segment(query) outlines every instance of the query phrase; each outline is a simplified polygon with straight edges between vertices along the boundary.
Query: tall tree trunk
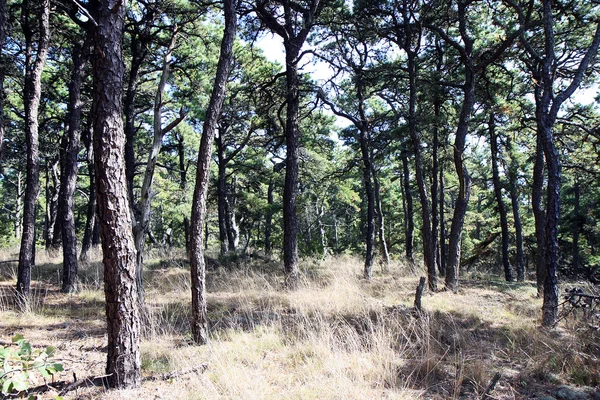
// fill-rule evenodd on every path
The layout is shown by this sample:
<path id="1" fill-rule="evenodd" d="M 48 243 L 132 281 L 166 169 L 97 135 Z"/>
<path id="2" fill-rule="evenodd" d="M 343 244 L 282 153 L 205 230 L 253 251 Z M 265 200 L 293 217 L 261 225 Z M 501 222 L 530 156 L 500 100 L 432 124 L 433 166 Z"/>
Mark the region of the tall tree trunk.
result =
<path id="1" fill-rule="evenodd" d="M 382 204 L 381 197 L 380 182 L 374 169 L 373 172 L 374 190 L 375 198 L 377 221 L 377 229 L 379 241 L 383 258 L 385 271 L 389 270 L 390 258 L 386 239 L 385 230 L 385 219 Z"/>
<path id="2" fill-rule="evenodd" d="M 92 243 L 94 227 L 96 222 L 97 207 L 95 185 L 95 172 L 93 150 L 93 127 L 91 123 L 82 138 L 87 149 L 87 159 L 89 182 L 89 193 L 88 204 L 86 214 L 86 222 L 84 230 L 84 235 L 82 241 L 82 246 L 79 258 L 80 262 L 88 262 L 90 258 L 90 251 L 92 247 Z"/>
<path id="3" fill-rule="evenodd" d="M 515 261 L 517 273 L 517 281 L 523 282 L 525 278 L 525 266 L 523 246 L 523 241 L 522 226 L 519 207 L 519 195 L 517 187 L 518 183 L 518 166 L 515 153 L 509 136 L 507 144 L 510 154 L 511 160 L 508 173 L 509 177 L 509 183 L 511 203 L 513 215 L 516 241 L 516 259 Z"/>
<path id="4" fill-rule="evenodd" d="M 272 224 L 273 211 L 274 197 L 273 199 L 274 186 L 274 182 L 273 178 L 270 178 L 268 187 L 267 192 L 267 201 L 268 207 L 266 215 L 265 226 L 265 255 L 271 255 L 272 251 L 271 246 Z"/>
<path id="5" fill-rule="evenodd" d="M 297 288 L 299 277 L 298 254 L 297 241 L 298 229 L 296 200 L 298 187 L 298 160 L 299 138 L 298 120 L 299 116 L 299 99 L 298 56 L 302 43 L 298 43 L 294 40 L 284 41 L 286 52 L 286 124 L 285 128 L 286 148 L 286 163 L 283 199 L 283 215 L 284 235 L 283 254 L 286 286 L 292 289 Z"/>
<path id="6" fill-rule="evenodd" d="M 319 200 L 317 197 L 315 200 L 315 213 L 317 224 L 319 229 L 319 233 L 321 252 L 321 256 L 325 256 L 327 252 L 327 240 L 326 236 L 325 227 L 323 223 L 324 209 L 325 209 L 324 204 L 319 205 Z"/>
<path id="7" fill-rule="evenodd" d="M 125 133 L 126 137 L 125 152 L 126 174 L 129 199 L 133 210 L 134 202 L 134 192 L 135 160 L 134 143 L 137 130 L 135 126 L 136 108 L 135 104 L 138 91 L 138 84 L 141 68 L 147 57 L 149 48 L 150 36 L 150 28 L 155 17 L 155 13 L 152 8 L 147 7 L 143 21 L 140 21 L 141 31 L 136 23 L 132 24 L 134 32 L 131 36 L 130 46 L 131 58 L 130 69 L 128 73 L 126 90 L 124 100 Z"/>
<path id="8" fill-rule="evenodd" d="M 5 64 L 6 60 L 5 53 L 5 42 L 7 19 L 6 0 L 0 0 L 0 160 L 2 159 L 3 141 L 5 135 L 4 116 L 4 86 L 6 66 Z"/>
<path id="9" fill-rule="evenodd" d="M 238 249 L 240 233 L 236 219 L 236 202 L 235 193 L 237 189 L 237 179 L 234 175 L 231 185 L 231 189 L 228 190 L 226 185 L 225 196 L 226 194 L 225 209 L 225 217 L 226 215 L 225 224 L 229 250 L 234 252 Z"/>
<path id="10" fill-rule="evenodd" d="M 370 153 L 370 138 L 367 129 L 363 127 L 360 131 L 359 136 L 363 167 L 363 184 L 365 192 L 367 206 L 366 221 L 366 248 L 364 270 L 364 276 L 367 280 L 372 278 L 372 268 L 374 256 L 375 228 L 374 230 L 375 202 L 375 198 L 371 174 L 372 168 L 372 163 Z M 362 104 L 361 100 L 358 102 Z"/>
<path id="11" fill-rule="evenodd" d="M 192 330 L 193 340 L 199 344 L 206 344 L 208 340 L 208 327 L 206 297 L 205 277 L 204 240 L 202 229 L 205 224 L 210 162 L 213 142 L 217 125 L 225 95 L 226 86 L 233 59 L 233 44 L 236 33 L 236 17 L 234 0 L 224 0 L 225 27 L 220 49 L 220 53 L 214 85 L 203 126 L 203 132 L 199 149 L 196 182 L 192 206 L 190 259 L 192 303 Z"/>
<path id="12" fill-rule="evenodd" d="M 465 80 L 463 92 L 464 96 L 454 143 L 454 162 L 459 184 L 459 192 L 454 207 L 454 212 L 451 225 L 446 266 L 446 272 L 445 283 L 447 288 L 455 292 L 458 290 L 458 282 L 460 265 L 461 249 L 461 242 L 464 222 L 471 190 L 471 178 L 463 159 L 464 153 L 471 115 L 475 101 L 475 75 L 473 71 L 473 65 L 465 67 Z"/>
<path id="13" fill-rule="evenodd" d="M 572 273 L 575 278 L 577 278 L 579 274 L 580 270 L 579 263 L 580 256 L 579 255 L 579 237 L 581 230 L 580 200 L 580 186 L 579 179 L 576 175 L 575 179 L 574 192 L 574 208 L 573 212 L 572 233 Z"/>
<path id="14" fill-rule="evenodd" d="M 560 217 L 560 189 L 561 175 L 559 158 L 554 143 L 551 125 L 542 122 L 541 127 L 541 131 L 537 133 L 542 135 L 542 139 L 548 174 L 546 215 L 545 238 L 545 253 L 546 275 L 544 282 L 544 294 L 542 310 L 543 314 L 543 326 L 555 326 L 558 316 L 558 304 L 559 300 L 558 291 L 558 271 L 559 255 L 558 232 L 558 225 Z"/>
<path id="15" fill-rule="evenodd" d="M 29 0 L 23 0 L 22 5 L 22 26 L 25 38 L 25 79 L 23 96 L 25 115 L 25 130 L 27 150 L 27 167 L 26 184 L 22 227 L 23 231 L 19 255 L 17 289 L 18 293 L 25 297 L 29 296 L 31 276 L 31 269 L 35 263 L 34 253 L 35 241 L 35 225 L 36 205 L 40 189 L 39 178 L 39 132 L 38 113 L 41 95 L 41 78 L 50 42 L 50 0 L 43 0 L 39 11 L 34 10 Z M 38 16 L 39 27 L 38 32 L 37 50 L 34 55 L 33 30 L 31 23 L 32 14 Z"/>
<path id="16" fill-rule="evenodd" d="M 533 174 L 532 199 L 532 206 L 535 222 L 535 233 L 537 245 L 536 248 L 536 277 L 538 298 L 542 296 L 546 274 L 545 257 L 545 236 L 546 214 L 543 204 L 544 182 L 544 160 L 543 147 L 541 141 L 541 137 L 537 135 L 536 153 Z"/>
<path id="17" fill-rule="evenodd" d="M 61 177 L 61 188 L 59 205 L 62 209 L 62 218 L 63 271 L 62 286 L 62 292 L 69 293 L 76 291 L 76 284 L 78 268 L 77 261 L 77 245 L 74 212 L 74 194 L 76 187 L 78 168 L 78 156 L 80 148 L 81 124 L 81 118 L 83 103 L 81 96 L 81 90 L 85 76 L 85 69 L 89 56 L 89 43 L 87 39 L 83 41 L 75 43 L 72 53 L 73 64 L 69 86 L 68 123 L 67 139 L 68 143 L 65 155 L 64 171 Z"/>
<path id="18" fill-rule="evenodd" d="M 421 232 L 423 244 L 423 254 L 429 289 L 435 292 L 437 289 L 437 279 L 436 272 L 434 239 L 432 230 L 431 215 L 431 210 L 423 167 L 420 136 L 418 131 L 416 110 L 417 100 L 417 68 L 416 59 L 418 50 L 413 50 L 413 33 L 411 27 L 406 27 L 407 34 L 404 48 L 408 56 L 407 66 L 409 78 L 409 112 L 408 117 L 409 133 L 413 147 L 415 162 L 415 172 L 420 199 L 422 222 Z M 406 6 L 403 11 L 407 13 Z M 405 20 L 409 19 L 405 14 Z M 421 36 L 419 31 L 417 38 Z"/>
<path id="19" fill-rule="evenodd" d="M 407 150 L 404 147 L 401 152 L 401 156 L 403 168 L 403 183 L 405 203 L 405 253 L 407 261 L 414 264 L 413 246 L 414 248 L 414 211 L 412 193 L 410 182 L 410 176 Z"/>
<path id="20" fill-rule="evenodd" d="M 217 147 L 218 170 L 217 179 L 217 190 L 218 212 L 219 233 L 220 249 L 221 256 L 229 252 L 229 244 L 227 232 L 227 200 L 226 171 L 226 163 L 225 150 L 222 138 L 222 131 L 215 139 Z"/>
<path id="21" fill-rule="evenodd" d="M 94 81 L 93 88 L 93 104 L 94 150 L 98 212 L 101 229 L 108 338 L 108 348 L 106 373 L 109 386 L 117 388 L 130 388 L 139 386 L 141 382 L 140 335 L 139 305 L 137 296 L 136 267 L 136 253 L 132 227 L 132 218 L 127 187 L 124 156 L 125 136 L 122 117 L 123 113 L 122 102 L 124 68 L 122 46 L 126 5 L 124 0 L 99 0 L 94 15 L 97 25 L 94 31 L 95 46 L 92 61 Z"/>
<path id="22" fill-rule="evenodd" d="M 185 117 L 185 113 L 181 112 L 180 115 L 165 127 L 162 124 L 162 112 L 163 102 L 162 98 L 165 90 L 170 73 L 171 61 L 171 56 L 175 46 L 177 34 L 177 29 L 175 28 L 172 34 L 171 39 L 164 56 L 162 70 L 154 101 L 153 114 L 153 140 L 152 147 L 147 162 L 141 190 L 138 221 L 134 223 L 134 233 L 136 253 L 136 274 L 138 294 L 141 305 L 143 301 L 143 257 L 145 238 L 149 230 L 150 221 L 151 191 L 156 163 L 162 147 L 162 142 L 165 135 L 179 124 Z"/>
<path id="23" fill-rule="evenodd" d="M 514 280 L 513 271 L 510 264 L 509 253 L 509 242 L 508 221 L 506 207 L 503 200 L 502 191 L 502 185 L 500 180 L 498 164 L 498 155 L 499 151 L 495 129 L 496 128 L 494 116 L 494 112 L 491 110 L 488 124 L 488 128 L 490 137 L 491 156 L 492 168 L 492 176 L 494 191 L 500 216 L 501 232 L 501 239 L 502 243 L 501 248 L 503 267 L 506 281 L 511 282 Z"/>
<path id="24" fill-rule="evenodd" d="M 439 271 L 441 276 L 445 276 L 446 272 L 446 237 L 445 214 L 445 199 L 444 176 L 444 171 L 443 164 L 441 164 L 439 170 L 439 186 L 440 184 L 439 193 L 439 227 L 440 225 L 439 234 L 439 246 L 440 260 Z"/>

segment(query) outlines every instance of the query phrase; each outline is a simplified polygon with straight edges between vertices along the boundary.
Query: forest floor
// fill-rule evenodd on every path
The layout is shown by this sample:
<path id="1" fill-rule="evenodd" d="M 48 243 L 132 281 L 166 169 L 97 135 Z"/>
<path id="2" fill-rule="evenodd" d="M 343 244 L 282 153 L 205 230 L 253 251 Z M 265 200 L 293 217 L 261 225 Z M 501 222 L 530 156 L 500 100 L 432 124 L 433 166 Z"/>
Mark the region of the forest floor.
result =
<path id="1" fill-rule="evenodd" d="M 378 269 L 371 283 L 361 279 L 361 261 L 345 257 L 303 261 L 301 288 L 291 292 L 283 289 L 280 262 L 261 258 L 234 258 L 209 262 L 207 281 L 211 336 L 210 345 L 198 347 L 190 342 L 189 271 L 181 251 L 150 254 L 145 273 L 146 310 L 143 323 L 142 358 L 143 385 L 138 390 L 110 391 L 100 385 L 74 389 L 62 396 L 67 399 L 473 399 L 483 398 L 491 379 L 498 371 L 501 377 L 487 399 L 569 398 L 600 399 L 600 333 L 574 317 L 562 321 L 557 329 L 540 329 L 541 304 L 533 282 L 507 284 L 498 279 L 462 279 L 459 294 L 424 292 L 422 314 L 412 308 L 420 272 L 396 261 L 384 272 Z M 37 349 L 51 344 L 57 348 L 54 358 L 65 367 L 53 380 L 67 382 L 104 375 L 106 343 L 101 258 L 80 268 L 80 292 L 72 295 L 60 294 L 61 259 L 40 254 L 33 275 L 33 294 L 25 311 L 16 311 L 14 301 L 15 263 L 4 262 L 18 257 L 6 251 L 0 254 L 0 346 L 9 346 L 13 335 L 21 334 Z M 39 398 L 55 398 L 61 390 L 45 387 Z M 32 373 L 31 387 L 49 383 Z"/>

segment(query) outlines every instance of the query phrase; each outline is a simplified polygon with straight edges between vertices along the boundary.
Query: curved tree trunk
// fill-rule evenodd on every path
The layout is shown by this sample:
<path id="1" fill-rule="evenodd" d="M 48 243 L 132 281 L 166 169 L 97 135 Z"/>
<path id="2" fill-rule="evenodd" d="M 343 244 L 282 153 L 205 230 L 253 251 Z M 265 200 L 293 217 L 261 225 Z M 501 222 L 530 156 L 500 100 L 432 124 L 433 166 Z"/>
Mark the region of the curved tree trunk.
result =
<path id="1" fill-rule="evenodd" d="M 78 156 L 80 148 L 81 124 L 81 118 L 83 103 L 81 96 L 81 90 L 85 76 L 85 69 L 89 56 L 89 43 L 87 39 L 82 42 L 75 44 L 72 52 L 73 64 L 73 69 L 71 73 L 71 81 L 69 85 L 69 100 L 68 111 L 69 119 L 67 137 L 68 142 L 63 173 L 61 177 L 61 188 L 59 204 L 62 209 L 62 219 L 63 270 L 62 287 L 62 292 L 69 293 L 76 291 L 76 284 L 78 268 L 77 261 L 77 244 L 75 228 L 74 208 L 74 194 L 76 187 L 78 168 Z"/>
<path id="2" fill-rule="evenodd" d="M 39 179 L 40 162 L 39 157 L 39 132 L 38 113 L 41 95 L 41 78 L 50 42 L 50 0 L 41 1 L 42 8 L 39 12 L 39 26 L 37 46 L 37 51 L 34 55 L 33 32 L 30 19 L 36 12 L 28 0 L 22 2 L 23 28 L 26 43 L 25 64 L 24 102 L 25 118 L 25 130 L 27 150 L 27 170 L 25 196 L 23 212 L 22 237 L 19 256 L 17 290 L 21 295 L 28 297 L 30 289 L 31 269 L 35 263 L 34 251 L 35 245 L 35 211 L 40 188 Z"/>
<path id="3" fill-rule="evenodd" d="M 98 212 L 102 241 L 108 339 L 108 348 L 106 373 L 109 386 L 117 388 L 130 388 L 139 386 L 141 382 L 140 337 L 140 324 L 136 277 L 136 253 L 132 229 L 132 218 L 126 180 L 124 152 L 125 138 L 122 116 L 122 98 L 124 69 L 122 45 L 126 4 L 121 0 L 99 0 L 95 14 L 97 25 L 94 36 L 95 47 L 92 59 L 94 81 L 93 104 L 94 150 Z"/>
<path id="4" fill-rule="evenodd" d="M 206 217 L 206 205 L 209 180 L 209 170 L 213 143 L 217 125 L 225 95 L 227 82 L 233 59 L 233 44 L 236 33 L 236 23 L 235 2 L 231 0 L 224 0 L 225 27 L 220 49 L 220 53 L 214 85 L 203 126 L 203 132 L 200 145 L 191 219 L 190 258 L 192 306 L 192 330 L 193 340 L 199 344 L 206 344 L 208 340 L 208 327 L 205 280 L 204 237 L 202 232 Z"/>
<path id="5" fill-rule="evenodd" d="M 447 257 L 445 284 L 448 289 L 456 292 L 458 289 L 458 282 L 461 252 L 461 242 L 464 222 L 471 190 L 471 178 L 463 159 L 466 142 L 471 115 L 475 101 L 475 75 L 471 66 L 465 66 L 464 97 L 454 143 L 454 162 L 459 184 L 459 192 L 455 204 L 450 233 Z"/>
<path id="6" fill-rule="evenodd" d="M 183 112 L 167 126 L 163 128 L 162 121 L 162 111 L 163 103 L 162 98 L 170 73 L 171 56 L 175 46 L 177 34 L 177 29 L 174 29 L 171 39 L 164 56 L 162 70 L 154 101 L 153 114 L 153 140 L 152 147 L 147 162 L 141 190 L 138 221 L 135 221 L 134 228 L 134 233 L 136 253 L 136 272 L 137 286 L 139 299 L 141 305 L 143 302 L 143 256 L 145 240 L 150 225 L 151 191 L 156 163 L 162 147 L 162 142 L 165 135 L 179 124 L 186 117 Z"/>

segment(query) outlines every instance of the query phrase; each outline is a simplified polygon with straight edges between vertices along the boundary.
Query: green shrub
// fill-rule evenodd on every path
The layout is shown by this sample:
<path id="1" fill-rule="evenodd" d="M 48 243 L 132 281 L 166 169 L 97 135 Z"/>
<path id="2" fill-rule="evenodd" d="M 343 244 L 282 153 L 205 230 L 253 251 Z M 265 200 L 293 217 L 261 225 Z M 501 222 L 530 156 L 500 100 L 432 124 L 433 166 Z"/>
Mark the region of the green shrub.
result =
<path id="1" fill-rule="evenodd" d="M 1 365 L 0 374 L 0 385 L 2 395 L 7 395 L 11 393 L 24 391 L 29 388 L 29 378 L 31 373 L 37 371 L 46 379 L 52 378 L 55 373 L 63 370 L 62 364 L 56 363 L 51 360 L 56 351 L 55 347 L 49 346 L 42 350 L 33 350 L 31 344 L 21 335 L 17 334 L 11 339 L 17 346 L 12 346 L 0 347 L 0 361 Z"/>

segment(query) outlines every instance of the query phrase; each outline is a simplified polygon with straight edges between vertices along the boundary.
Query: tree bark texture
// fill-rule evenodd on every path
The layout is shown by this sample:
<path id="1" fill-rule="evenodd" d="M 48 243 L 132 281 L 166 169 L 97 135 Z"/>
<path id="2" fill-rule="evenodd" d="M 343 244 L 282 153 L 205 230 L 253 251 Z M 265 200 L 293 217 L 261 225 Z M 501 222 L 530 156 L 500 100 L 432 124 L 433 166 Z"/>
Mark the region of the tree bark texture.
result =
<path id="1" fill-rule="evenodd" d="M 535 222 L 536 252 L 536 280 L 538 297 L 543 296 L 543 288 L 546 275 L 545 258 L 545 234 L 546 214 L 543 203 L 544 183 L 544 160 L 543 147 L 541 141 L 541 137 L 537 135 L 536 153 L 535 157 L 533 173 L 532 200 L 532 206 Z"/>
<path id="2" fill-rule="evenodd" d="M 35 211 L 40 188 L 39 179 L 40 162 L 39 157 L 39 132 L 38 113 L 41 95 L 41 79 L 48 51 L 50 39 L 50 0 L 41 1 L 41 9 L 36 11 L 29 0 L 24 0 L 22 4 L 22 26 L 26 44 L 25 55 L 25 80 L 23 93 L 25 117 L 25 130 L 27 150 L 27 167 L 25 197 L 23 211 L 22 237 L 19 256 L 17 286 L 17 291 L 26 298 L 30 293 L 31 269 L 35 263 L 34 251 L 35 245 Z M 37 33 L 37 44 L 34 44 L 34 30 L 31 19 L 36 14 L 38 24 Z"/>
<path id="3" fill-rule="evenodd" d="M 512 282 L 514 279 L 512 266 L 510 265 L 509 252 L 509 239 L 508 222 L 506 206 L 503 199 L 502 190 L 502 185 L 500 179 L 498 164 L 498 156 L 499 152 L 498 145 L 498 139 L 496 133 L 496 125 L 494 117 L 494 112 L 490 112 L 488 124 L 488 129 L 490 137 L 491 158 L 492 166 L 492 179 L 499 215 L 500 213 L 501 235 L 501 245 L 502 263 L 505 275 L 506 282 Z"/>
<path id="4" fill-rule="evenodd" d="M 69 86 L 68 125 L 67 138 L 68 142 L 65 154 L 65 161 L 63 173 L 61 177 L 61 188 L 59 204 L 62 209 L 62 231 L 63 265 L 62 292 L 70 293 L 76 290 L 78 266 L 77 261 L 77 246 L 74 211 L 74 194 L 76 187 L 78 168 L 78 156 L 80 148 L 81 126 L 81 118 L 83 105 L 81 89 L 85 78 L 85 68 L 90 55 L 89 42 L 86 38 L 84 41 L 76 43 L 73 48 L 72 55 L 73 64 Z"/>
<path id="5" fill-rule="evenodd" d="M 102 242 L 108 339 L 106 372 L 109 386 L 117 388 L 130 388 L 139 386 L 141 382 L 140 335 L 139 305 L 137 296 L 136 269 L 136 253 L 132 229 L 132 223 L 126 176 L 124 155 L 125 137 L 122 116 L 122 88 L 124 72 L 122 45 L 126 4 L 121 0 L 100 0 L 94 13 L 97 24 L 94 34 L 95 49 L 92 59 L 94 83 L 93 88 L 93 104 L 94 150 L 98 212 Z"/>
<path id="6" fill-rule="evenodd" d="M 221 132 L 216 138 L 218 167 L 217 182 L 218 221 L 219 229 L 220 255 L 226 255 L 229 251 L 229 243 L 227 235 L 227 226 L 226 222 L 227 218 L 227 203 L 226 170 L 225 153 L 224 144 L 222 138 L 222 132 Z"/>
<path id="7" fill-rule="evenodd" d="M 220 53 L 214 85 L 203 126 L 203 131 L 199 150 L 195 189 L 192 206 L 191 224 L 190 255 L 192 306 L 192 330 L 193 340 L 199 344 L 206 344 L 208 340 L 208 328 L 205 277 L 204 243 L 203 228 L 205 223 L 210 164 L 213 142 L 226 91 L 226 86 L 233 59 L 233 44 L 236 33 L 236 23 L 235 2 L 231 0 L 224 0 L 225 27 L 220 49 Z"/>

